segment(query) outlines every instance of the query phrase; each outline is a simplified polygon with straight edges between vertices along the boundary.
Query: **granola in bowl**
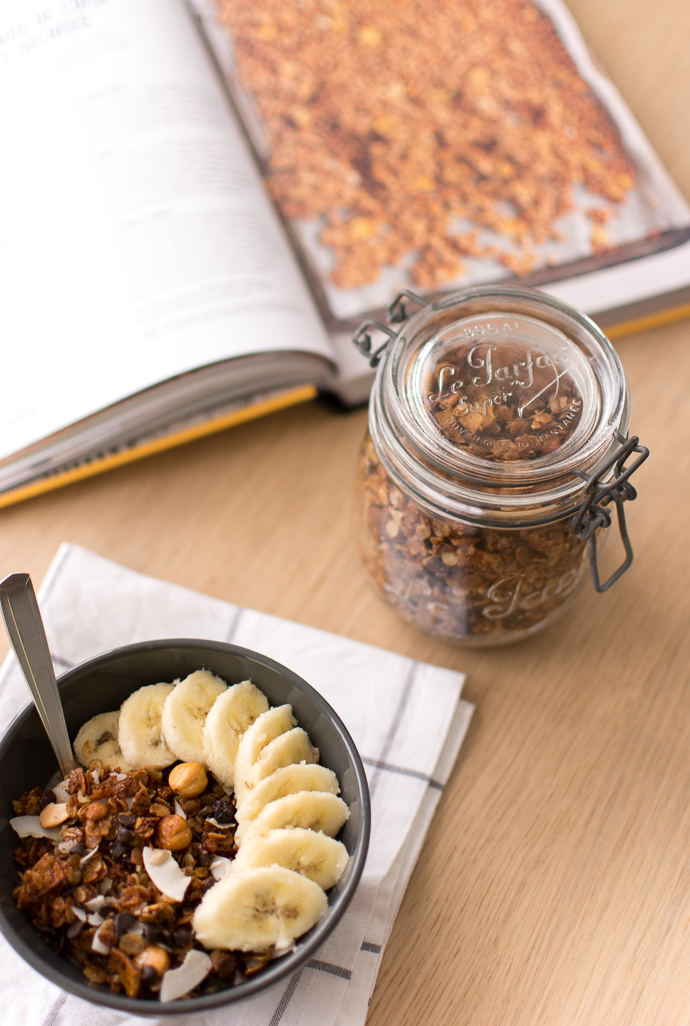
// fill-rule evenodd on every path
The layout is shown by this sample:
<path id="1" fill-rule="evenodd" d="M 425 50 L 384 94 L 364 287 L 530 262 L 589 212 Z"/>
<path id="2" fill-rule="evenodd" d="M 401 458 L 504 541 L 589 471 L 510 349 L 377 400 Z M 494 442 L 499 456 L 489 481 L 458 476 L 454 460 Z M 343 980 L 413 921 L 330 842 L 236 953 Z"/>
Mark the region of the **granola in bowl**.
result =
<path id="1" fill-rule="evenodd" d="M 319 752 L 295 720 L 290 703 L 270 706 L 263 692 L 248 680 L 231 686 L 207 671 L 197 671 L 171 685 L 145 685 L 126 699 L 119 713 L 100 713 L 80 727 L 74 749 L 83 764 L 51 788 L 34 787 L 14 800 L 10 825 L 21 838 L 13 853 L 21 880 L 12 893 L 19 911 L 30 918 L 38 934 L 81 972 L 89 987 L 145 1002 L 203 1001 L 208 1008 L 219 1002 L 213 997 L 244 989 L 274 961 L 289 963 L 300 941 L 330 910 L 329 897 L 350 864 L 350 853 L 339 839 L 351 811 L 339 795 L 337 774 L 319 763 Z M 182 731 L 163 735 L 163 707 L 156 723 L 150 715 L 158 687 L 177 698 L 175 722 Z M 133 767 L 132 744 L 141 747 L 143 714 L 149 718 L 145 745 L 168 765 Z M 199 760 L 179 761 L 179 748 L 197 743 Z M 221 754 L 230 747 L 235 780 L 230 784 Z M 190 701 L 207 695 L 209 686 L 216 693 L 206 709 Z M 208 713 L 222 695 L 221 711 L 212 720 Z M 167 759 L 160 756 L 161 742 L 174 746 Z M 217 742 L 204 750 L 204 731 Z M 136 730 L 128 735 L 131 719 L 134 704 Z"/>

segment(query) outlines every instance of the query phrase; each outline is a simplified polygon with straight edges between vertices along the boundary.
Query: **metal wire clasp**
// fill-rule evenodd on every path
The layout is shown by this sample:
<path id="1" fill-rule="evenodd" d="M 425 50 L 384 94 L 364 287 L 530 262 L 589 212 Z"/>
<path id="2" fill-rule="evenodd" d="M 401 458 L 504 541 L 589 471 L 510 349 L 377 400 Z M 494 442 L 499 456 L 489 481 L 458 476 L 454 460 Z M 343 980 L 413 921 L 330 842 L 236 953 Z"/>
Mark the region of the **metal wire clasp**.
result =
<path id="1" fill-rule="evenodd" d="M 590 567 L 595 590 L 601 593 L 609 589 L 625 572 L 633 562 L 633 550 L 628 536 L 623 505 L 626 500 L 634 500 L 637 496 L 636 489 L 629 483 L 629 478 L 649 456 L 649 449 L 638 444 L 639 440 L 637 436 L 627 439 L 616 431 L 616 439 L 620 443 L 619 447 L 601 468 L 591 476 L 581 475 L 586 481 L 585 497 L 571 523 L 572 532 L 579 538 L 589 542 Z M 599 528 L 606 529 L 612 525 L 612 511 L 606 508 L 611 502 L 615 502 L 620 533 L 626 554 L 626 558 L 619 568 L 602 585 L 599 575 L 596 541 L 596 533 Z M 615 476 L 603 485 L 599 479 L 615 465 Z M 640 455 L 627 469 L 624 465 L 633 452 Z"/>
<path id="2" fill-rule="evenodd" d="M 359 352 L 367 358 L 372 368 L 377 368 L 384 351 L 390 342 L 398 337 L 398 333 L 387 324 L 379 321 L 367 320 L 358 328 L 353 337 L 353 343 Z M 418 304 L 422 307 L 426 305 L 425 301 L 409 290 L 404 289 L 399 291 L 390 305 L 387 312 L 387 319 L 392 324 L 398 324 L 406 320 L 408 316 L 404 300 L 409 300 Z M 371 330 L 379 331 L 389 336 L 378 348 L 373 349 Z"/>

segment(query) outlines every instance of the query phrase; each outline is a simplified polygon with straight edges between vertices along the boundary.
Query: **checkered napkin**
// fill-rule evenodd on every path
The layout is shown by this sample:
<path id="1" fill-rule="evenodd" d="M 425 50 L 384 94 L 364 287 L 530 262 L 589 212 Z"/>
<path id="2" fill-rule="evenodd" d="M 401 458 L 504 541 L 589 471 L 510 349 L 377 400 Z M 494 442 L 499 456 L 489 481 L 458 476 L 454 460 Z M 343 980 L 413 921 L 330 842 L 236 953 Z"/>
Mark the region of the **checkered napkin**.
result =
<path id="1" fill-rule="evenodd" d="M 193 637 L 230 642 L 259 651 L 290 667 L 319 690 L 344 720 L 365 763 L 372 799 L 372 832 L 368 858 L 361 882 L 346 914 L 320 950 L 299 971 L 262 994 L 235 1005 L 194 1016 L 195 1026 L 279 1026 L 363 1026 L 383 951 L 422 843 L 468 726 L 473 707 L 460 698 L 464 676 L 318 630 L 230 604 L 130 571 L 79 547 L 65 544 L 60 548 L 38 596 L 57 673 L 99 653 L 121 645 L 158 638 Z M 0 937 L 0 989 L 6 1026 L 121 1026 L 152 1023 L 153 1019 L 133 1018 L 65 994 L 26 965 Z M 5 727 L 28 701 L 27 687 L 12 655 L 0 670 L 0 726 Z M 161 1023 L 182 1023 L 182 1019 L 166 1017 Z"/>

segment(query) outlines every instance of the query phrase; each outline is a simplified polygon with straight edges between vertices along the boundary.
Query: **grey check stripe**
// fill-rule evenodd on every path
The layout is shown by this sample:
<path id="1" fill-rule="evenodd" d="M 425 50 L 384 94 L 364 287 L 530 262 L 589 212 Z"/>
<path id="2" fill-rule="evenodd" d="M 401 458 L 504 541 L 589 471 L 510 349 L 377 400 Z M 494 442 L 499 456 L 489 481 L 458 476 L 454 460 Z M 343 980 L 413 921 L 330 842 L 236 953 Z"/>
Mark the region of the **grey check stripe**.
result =
<path id="1" fill-rule="evenodd" d="M 413 686 L 418 664 L 414 660 L 411 665 L 403 688 L 398 703 L 391 725 L 381 750 L 380 757 L 375 767 L 375 771 L 369 784 L 370 795 L 373 797 L 380 775 L 379 771 L 382 767 L 377 764 L 385 762 L 394 742 L 396 734 L 401 723 L 406 705 Z"/>
<path id="2" fill-rule="evenodd" d="M 343 979 L 350 980 L 352 976 L 351 970 L 330 963 L 315 959 L 310 959 L 306 964 L 306 968 L 313 968 L 325 972 Z"/>
<path id="3" fill-rule="evenodd" d="M 268 1026 L 278 1026 L 298 985 L 305 968 L 315 969 L 349 981 L 352 976 L 352 971 L 343 967 L 317 959 L 310 959 L 291 979 L 270 1021 Z"/>
<path id="4" fill-rule="evenodd" d="M 442 791 L 445 788 L 443 784 L 435 780 L 430 776 L 420 771 L 398 766 L 382 761 L 362 756 L 363 763 L 379 769 L 419 779 L 425 782 L 430 786 Z"/>
<path id="5" fill-rule="evenodd" d="M 374 944 L 370 942 L 364 941 L 361 946 L 361 950 L 367 952 L 379 954 L 382 949 L 381 945 Z"/>
<path id="6" fill-rule="evenodd" d="M 73 668 L 74 664 L 66 660 L 61 657 L 51 653 L 51 659 L 54 664 L 59 664 L 61 668 L 69 669 Z"/>
<path id="7" fill-rule="evenodd" d="M 231 643 L 236 631 L 241 617 L 244 612 L 244 607 L 238 607 L 235 612 L 232 618 L 225 637 L 225 643 Z"/>
<path id="8" fill-rule="evenodd" d="M 66 1002 L 68 997 L 66 993 L 62 992 L 51 1007 L 42 1025 L 43 1026 L 53 1026 L 56 1021 L 59 1014 Z"/>
<path id="9" fill-rule="evenodd" d="M 278 1026 L 296 989 L 300 979 L 304 971 L 304 967 L 294 974 L 285 990 L 275 1011 L 269 1022 L 269 1026 Z"/>

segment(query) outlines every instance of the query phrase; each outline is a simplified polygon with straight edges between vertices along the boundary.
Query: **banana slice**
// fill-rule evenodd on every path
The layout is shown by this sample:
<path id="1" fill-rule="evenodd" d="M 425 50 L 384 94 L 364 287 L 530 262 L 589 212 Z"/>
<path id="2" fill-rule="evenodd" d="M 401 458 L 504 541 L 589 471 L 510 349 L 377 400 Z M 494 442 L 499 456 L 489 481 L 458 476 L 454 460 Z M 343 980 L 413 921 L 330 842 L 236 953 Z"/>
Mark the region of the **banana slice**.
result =
<path id="1" fill-rule="evenodd" d="M 231 686 L 216 699 L 207 716 L 202 731 L 202 739 L 204 759 L 212 773 L 228 792 L 232 791 L 234 784 L 234 765 L 240 738 L 251 724 L 269 708 L 266 696 L 248 680 Z"/>
<path id="2" fill-rule="evenodd" d="M 148 766 L 158 769 L 162 769 L 172 764 L 176 757 L 166 744 L 161 733 L 161 719 L 164 706 L 175 685 L 162 683 L 142 687 L 127 698 L 121 707 L 120 712 L 118 741 L 126 760 L 132 767 L 141 768 Z"/>
<path id="3" fill-rule="evenodd" d="M 327 899 L 322 889 L 306 877 L 279 866 L 252 868 L 241 872 L 228 873 L 205 894 L 193 917 L 193 926 L 197 939 L 208 949 L 223 949 L 260 952 L 273 947 L 279 950 L 289 946 L 292 941 L 306 932 L 317 922 L 327 907 Z"/>
<path id="4" fill-rule="evenodd" d="M 185 762 L 199 762 L 205 765 L 203 750 L 202 731 L 207 715 L 215 701 L 227 688 L 226 683 L 205 669 L 194 672 L 175 686 L 164 706 L 161 723 L 163 736 L 167 745 L 177 758 Z"/>
<path id="5" fill-rule="evenodd" d="M 248 823 L 245 831 L 237 830 L 236 839 L 244 844 L 255 834 L 278 828 L 297 827 L 319 832 L 331 837 L 335 837 L 349 817 L 350 813 L 348 806 L 341 798 L 332 793 L 313 791 L 302 791 L 295 794 L 289 794 L 266 805 L 254 820 Z"/>
<path id="6" fill-rule="evenodd" d="M 74 742 L 74 751 L 78 761 L 86 767 L 92 759 L 99 759 L 105 768 L 122 772 L 128 772 L 135 768 L 128 763 L 123 754 L 118 739 L 118 727 L 120 715 L 119 711 L 100 713 L 82 725 Z"/>
<path id="7" fill-rule="evenodd" d="M 348 863 L 348 852 L 343 844 L 323 834 L 302 828 L 271 829 L 265 833 L 256 833 L 244 840 L 232 865 L 232 873 L 255 867 L 278 865 L 307 877 L 326 891 L 339 881 Z"/>
<path id="8" fill-rule="evenodd" d="M 280 735 L 264 747 L 244 779 L 237 777 L 236 782 L 236 790 L 239 801 L 261 781 L 281 767 L 302 763 L 310 764 L 317 763 L 319 759 L 319 750 L 312 747 L 308 736 L 302 728 L 296 727 Z"/>
<path id="9" fill-rule="evenodd" d="M 246 782 L 249 778 L 253 766 L 266 746 L 276 738 L 297 725 L 293 715 L 291 704 L 271 708 L 259 716 L 243 735 L 238 747 L 234 770 L 235 788 L 238 804 L 242 799 L 246 790 Z"/>
<path id="10" fill-rule="evenodd" d="M 255 786 L 237 806 L 236 818 L 243 830 L 246 823 L 256 818 L 261 811 L 267 804 L 285 796 L 303 791 L 325 791 L 337 795 L 340 790 L 335 772 L 316 764 L 309 765 L 300 763 L 278 769 Z"/>

